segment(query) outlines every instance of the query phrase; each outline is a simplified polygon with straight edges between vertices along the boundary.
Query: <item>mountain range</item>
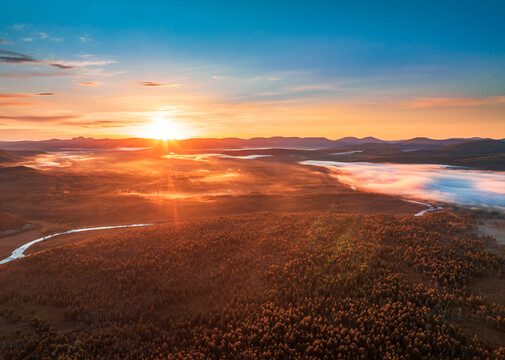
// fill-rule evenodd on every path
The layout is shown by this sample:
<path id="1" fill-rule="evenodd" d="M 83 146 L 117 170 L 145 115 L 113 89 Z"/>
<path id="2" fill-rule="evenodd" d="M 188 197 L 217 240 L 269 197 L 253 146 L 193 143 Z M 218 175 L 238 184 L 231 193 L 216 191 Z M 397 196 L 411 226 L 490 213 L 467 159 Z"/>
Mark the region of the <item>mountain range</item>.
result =
<path id="1" fill-rule="evenodd" d="M 481 140 L 481 138 L 465 138 L 433 139 L 421 137 L 405 140 L 395 140 L 391 141 L 378 139 L 373 137 L 358 138 L 354 137 L 346 137 L 336 140 L 332 140 L 322 137 L 268 137 L 257 137 L 248 139 L 232 138 L 196 138 L 180 140 L 161 141 L 153 139 L 137 138 L 107 139 L 100 139 L 77 137 L 66 140 L 55 139 L 36 141 L 0 141 L 0 149 L 9 150 L 55 151 L 87 149 L 100 150 L 107 150 L 119 148 L 149 148 L 157 146 L 165 146 L 168 150 L 176 152 L 187 150 L 212 150 L 274 148 L 310 150 L 338 148 L 368 144 L 388 144 L 396 146 L 400 150 L 426 150 L 476 140 Z"/>

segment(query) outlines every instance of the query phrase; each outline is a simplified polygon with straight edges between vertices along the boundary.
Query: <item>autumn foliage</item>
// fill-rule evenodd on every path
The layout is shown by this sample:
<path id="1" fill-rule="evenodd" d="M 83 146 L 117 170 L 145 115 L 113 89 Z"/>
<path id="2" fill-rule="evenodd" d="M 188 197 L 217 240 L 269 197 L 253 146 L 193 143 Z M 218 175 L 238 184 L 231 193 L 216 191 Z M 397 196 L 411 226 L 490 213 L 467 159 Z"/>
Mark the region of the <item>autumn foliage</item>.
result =
<path id="1" fill-rule="evenodd" d="M 505 269 L 504 251 L 489 238 L 479 238 L 472 233 L 469 223 L 445 213 L 432 214 L 419 218 L 408 216 L 350 216 L 330 214 L 264 214 L 211 218 L 131 231 L 122 236 L 108 236 L 50 250 L 0 267 L 0 301 L 5 317 L 15 318 L 17 309 L 28 303 L 63 308 L 66 319 L 75 325 L 69 331 L 60 331 L 47 321 L 24 317 L 16 321 L 29 321 L 33 332 L 28 335 L 3 335 L 0 347 L 3 357 L 11 359 L 42 358 L 80 359 L 169 359 L 182 358 L 205 359 L 340 359 L 497 359 L 505 357 L 505 342 L 491 344 L 460 328 L 461 322 L 471 322 L 505 337 L 505 307 L 473 292 L 471 283 L 490 274 L 503 276 Z"/>

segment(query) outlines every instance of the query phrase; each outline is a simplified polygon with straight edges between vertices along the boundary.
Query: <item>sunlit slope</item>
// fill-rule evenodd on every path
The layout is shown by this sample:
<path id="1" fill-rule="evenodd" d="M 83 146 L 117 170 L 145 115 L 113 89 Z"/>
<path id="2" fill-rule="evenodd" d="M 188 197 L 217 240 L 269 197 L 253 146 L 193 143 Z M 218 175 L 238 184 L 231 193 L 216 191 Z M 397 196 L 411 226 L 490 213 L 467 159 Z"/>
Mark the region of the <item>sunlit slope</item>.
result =
<path id="1" fill-rule="evenodd" d="M 283 358 L 473 358 L 499 358 L 505 354 L 504 346 L 505 311 L 503 299 L 477 297 L 476 283 L 491 278 L 503 284 L 505 268 L 503 253 L 490 239 L 478 239 L 469 229 L 469 223 L 446 213 L 433 214 L 418 218 L 410 216 L 352 216 L 328 214 L 262 214 L 212 218 L 128 232 L 124 235 L 103 237 L 46 251 L 0 267 L 0 302 L 5 317 L 27 325 L 18 333 L 4 331 L 0 349 L 6 358 L 56 358 L 63 356 L 116 359 L 141 358 L 245 358 L 260 359 Z M 62 322 L 31 321 L 34 315 L 19 315 L 20 310 L 35 305 L 63 315 L 70 326 L 61 327 Z"/>

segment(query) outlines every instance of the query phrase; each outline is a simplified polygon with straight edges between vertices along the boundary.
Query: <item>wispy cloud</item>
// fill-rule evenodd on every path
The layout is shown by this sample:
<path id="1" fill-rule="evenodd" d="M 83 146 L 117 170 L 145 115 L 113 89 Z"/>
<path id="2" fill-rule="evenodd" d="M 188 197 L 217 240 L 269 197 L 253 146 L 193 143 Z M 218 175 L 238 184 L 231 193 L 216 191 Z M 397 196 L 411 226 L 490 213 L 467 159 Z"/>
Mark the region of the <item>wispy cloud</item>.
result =
<path id="1" fill-rule="evenodd" d="M 91 120 L 89 121 L 67 121 L 60 124 L 65 125 L 78 126 L 80 127 L 92 129 L 112 128 L 116 128 L 128 126 L 124 122 L 112 120 Z"/>
<path id="2" fill-rule="evenodd" d="M 43 96 L 54 95 L 51 93 L 41 93 L 39 94 L 0 94 L 0 107 L 23 107 L 39 105 L 46 105 L 52 103 L 47 101 L 34 101 L 33 98 Z M 0 116 L 0 118 L 5 119 L 9 118 L 9 119 L 17 121 L 44 121 L 45 117 L 35 116 L 36 117 L 30 116 L 26 117 L 22 116 L 21 117 L 17 116 Z M 7 99 L 12 99 L 17 100 L 15 101 L 3 101 Z M 17 101 L 18 99 L 22 101 Z"/>
<path id="3" fill-rule="evenodd" d="M 81 117 L 82 116 L 76 115 L 67 115 L 45 116 L 32 115 L 18 116 L 12 116 L 0 115 L 0 119 L 19 121 L 30 122 L 57 122 L 66 120 L 77 119 Z"/>
<path id="4" fill-rule="evenodd" d="M 38 96 L 42 96 L 55 95 L 52 93 L 43 93 L 33 94 L 11 93 L 0 93 L 0 107 L 18 107 L 38 105 L 42 104 L 46 104 L 49 102 L 33 101 L 28 100 Z M 3 101 L 6 100 L 10 100 L 12 99 L 17 100 L 22 100 L 20 101 Z"/>
<path id="5" fill-rule="evenodd" d="M 9 44 L 12 43 L 7 40 L 3 38 L 0 38 L 0 44 Z"/>
<path id="6" fill-rule="evenodd" d="M 101 85 L 101 82 L 95 81 L 92 81 L 88 82 L 80 82 L 79 85 L 86 86 L 97 86 Z"/>
<path id="7" fill-rule="evenodd" d="M 21 102 L 0 102 L 0 107 L 4 107 L 19 106 L 24 106 L 29 105 L 29 103 Z"/>
<path id="8" fill-rule="evenodd" d="M 5 102 L 1 102 L 0 100 L 0 107 L 17 107 L 28 106 L 39 105 L 43 102 L 31 101 L 21 101 Z"/>
<path id="9" fill-rule="evenodd" d="M 23 54 L 21 53 L 10 51 L 0 49 L 0 63 L 20 64 L 21 63 L 35 63 L 40 61 L 28 55 Z"/>
<path id="10" fill-rule="evenodd" d="M 24 98 L 28 98 L 32 96 L 31 94 L 12 93 L 0 93 L 0 99 L 15 99 Z"/>
<path id="11" fill-rule="evenodd" d="M 70 65 L 66 65 L 58 63 L 50 63 L 50 67 L 51 66 L 61 69 L 65 70 L 70 69 L 74 69 L 75 67 Z"/>
<path id="12" fill-rule="evenodd" d="M 104 66 L 106 65 L 118 63 L 117 61 L 110 59 L 102 59 L 100 60 L 94 60 L 74 61 L 59 61 L 59 63 L 64 65 L 77 67 L 98 66 Z"/>
<path id="13" fill-rule="evenodd" d="M 173 84 L 161 83 L 154 82 L 148 81 L 139 81 L 134 84 L 130 85 L 124 85 L 126 86 L 130 86 L 149 87 L 174 87 L 179 86 L 179 84 L 171 83 Z"/>
<path id="14" fill-rule="evenodd" d="M 40 60 L 28 55 L 22 53 L 16 52 L 0 49 L 0 63 L 15 64 L 13 65 L 22 64 L 26 64 L 35 63 L 45 65 L 62 70 L 70 70 L 75 69 L 75 66 L 70 64 L 64 63 L 45 60 Z M 62 74 L 52 73 L 36 72 L 30 71 L 32 72 L 18 72 L 0 73 L 0 77 L 13 78 L 25 78 L 33 76 L 56 76 Z"/>
<path id="15" fill-rule="evenodd" d="M 44 92 L 42 93 L 31 94 L 11 93 L 0 93 L 0 100 L 5 99 L 21 99 L 30 98 L 34 96 L 50 96 L 55 95 L 54 93 L 50 92 Z"/>
<path id="16" fill-rule="evenodd" d="M 435 97 L 422 97 L 400 104 L 400 107 L 405 108 L 418 108 L 441 107 L 449 107 L 472 106 L 505 103 L 505 96 L 495 96 L 491 97 L 465 98 L 457 98 Z"/>
<path id="17" fill-rule="evenodd" d="M 16 23 L 12 25 L 12 29 L 17 30 L 15 31 L 20 31 L 24 30 L 24 29 L 26 25 L 27 24 L 20 23 Z"/>
<path id="18" fill-rule="evenodd" d="M 48 34 L 44 32 L 40 32 L 38 35 L 39 39 L 44 40 L 48 40 L 58 42 L 62 41 L 64 39 L 61 37 L 53 37 Z"/>
<path id="19" fill-rule="evenodd" d="M 94 77 L 98 76 L 99 77 L 110 77 L 126 73 L 125 71 L 105 72 L 104 73 L 104 69 L 100 68 L 91 68 L 86 69 L 79 69 L 84 71 L 86 75 L 85 76 L 83 75 L 82 77 Z"/>
<path id="20" fill-rule="evenodd" d="M 33 37 L 23 37 L 20 39 L 24 42 L 33 42 Z"/>
<path id="21" fill-rule="evenodd" d="M 63 76 L 67 76 L 72 74 L 72 72 L 59 71 L 47 72 L 42 72 L 27 71 L 23 72 L 10 72 L 8 73 L 4 72 L 0 72 L 0 78 L 23 79 L 33 77 L 46 77 Z"/>
<path id="22" fill-rule="evenodd" d="M 5 50 L 0 49 L 0 63 L 9 63 L 13 64 L 30 63 L 36 63 L 47 64 L 53 67 L 64 70 L 74 69 L 78 67 L 83 68 L 87 66 L 103 66 L 111 64 L 117 63 L 117 61 L 109 59 L 94 60 L 74 61 L 56 61 L 40 60 L 36 59 L 31 56 L 22 53 Z"/>

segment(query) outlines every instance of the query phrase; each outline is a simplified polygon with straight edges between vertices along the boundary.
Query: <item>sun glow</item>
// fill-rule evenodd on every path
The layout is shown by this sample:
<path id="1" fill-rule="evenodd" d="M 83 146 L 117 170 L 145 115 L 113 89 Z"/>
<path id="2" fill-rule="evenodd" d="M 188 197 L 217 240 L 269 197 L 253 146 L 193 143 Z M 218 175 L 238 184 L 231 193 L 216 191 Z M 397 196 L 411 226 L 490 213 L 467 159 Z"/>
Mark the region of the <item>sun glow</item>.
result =
<path id="1" fill-rule="evenodd" d="M 194 135 L 191 130 L 184 126 L 172 120 L 162 116 L 158 117 L 153 117 L 151 123 L 148 124 L 144 133 L 144 137 L 162 140 L 176 140 L 185 139 L 190 137 Z"/>

